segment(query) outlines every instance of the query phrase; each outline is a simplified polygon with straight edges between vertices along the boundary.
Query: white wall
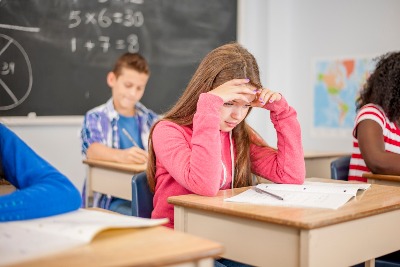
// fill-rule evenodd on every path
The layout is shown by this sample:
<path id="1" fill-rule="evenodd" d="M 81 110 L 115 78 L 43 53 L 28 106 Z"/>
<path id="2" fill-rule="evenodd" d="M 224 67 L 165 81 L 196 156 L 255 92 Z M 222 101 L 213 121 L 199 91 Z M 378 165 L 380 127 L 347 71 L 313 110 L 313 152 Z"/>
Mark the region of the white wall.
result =
<path id="1" fill-rule="evenodd" d="M 338 0 L 334 1 L 326 0 L 242 0 L 241 5 L 247 6 L 240 11 L 242 16 L 246 18 L 240 28 L 239 41 L 250 49 L 262 65 L 261 69 L 266 68 L 262 76 L 264 85 L 278 91 L 282 92 L 298 112 L 298 116 L 302 129 L 303 142 L 305 150 L 343 151 L 347 152 L 351 150 L 351 138 L 350 131 L 345 135 L 316 136 L 312 131 L 313 121 L 313 61 L 318 58 L 336 58 L 366 56 L 374 57 L 389 51 L 400 50 L 400 32 L 397 27 L 400 23 L 400 1 L 394 0 Z M 270 132 L 270 126 L 266 129 L 260 123 L 265 119 L 258 114 L 254 114 L 248 122 L 258 130 L 264 129 L 261 133 L 272 144 L 276 143 L 276 137 Z"/>
<path id="2" fill-rule="evenodd" d="M 377 56 L 386 52 L 400 49 L 400 32 L 398 28 L 400 24 L 400 1 L 394 0 L 369 0 L 309 1 L 293 1 L 293 25 L 292 38 L 293 42 L 292 49 L 292 73 L 294 98 L 301 101 L 295 102 L 303 130 L 304 146 L 309 149 L 316 149 L 320 147 L 327 149 L 350 150 L 352 145 L 350 136 L 314 137 L 310 130 L 313 123 L 311 119 L 313 98 L 312 90 L 313 82 L 310 72 L 312 62 L 315 58 L 353 56 Z M 310 13 L 310 8 L 318 11 Z"/>
<path id="3" fill-rule="evenodd" d="M 282 93 L 297 111 L 302 130 L 304 150 L 339 151 L 351 151 L 351 135 L 320 137 L 313 136 L 311 129 L 313 124 L 313 90 L 312 63 L 317 58 L 331 58 L 347 56 L 372 56 L 400 49 L 400 32 L 397 27 L 400 23 L 400 1 L 395 0 L 244 0 L 239 0 L 238 31 L 238 40 L 255 55 L 260 66 L 261 78 L 264 85 Z M 78 117 L 71 120 L 65 119 L 44 120 L 44 122 L 7 119 L 6 123 L 42 156 L 68 176 L 81 191 L 86 168 L 81 164 L 80 144 L 78 135 L 82 118 Z M 272 145 L 276 145 L 276 136 L 272 125 L 266 122 L 268 111 L 255 111 L 249 118 L 250 124 Z"/>
<path id="4" fill-rule="evenodd" d="M 48 117 L 28 118 L 6 117 L 0 118 L 0 121 L 4 123 L 37 152 L 41 156 L 49 162 L 69 178 L 78 189 L 82 192 L 83 183 L 86 172 L 85 166 L 82 163 L 82 157 L 80 151 L 80 138 L 79 134 L 84 116 L 76 116 L 74 117 Z"/>
<path id="5" fill-rule="evenodd" d="M 238 41 L 254 55 L 259 65 L 262 85 L 283 94 L 292 105 L 294 101 L 292 97 L 291 88 L 291 68 L 289 68 L 291 57 L 291 1 L 283 1 L 277 0 L 273 1 L 265 0 L 239 0 L 238 17 L 239 15 Z M 269 120 L 269 112 L 254 108 L 247 120 L 252 127 L 272 146 L 276 146 L 276 134 L 272 124 Z"/>

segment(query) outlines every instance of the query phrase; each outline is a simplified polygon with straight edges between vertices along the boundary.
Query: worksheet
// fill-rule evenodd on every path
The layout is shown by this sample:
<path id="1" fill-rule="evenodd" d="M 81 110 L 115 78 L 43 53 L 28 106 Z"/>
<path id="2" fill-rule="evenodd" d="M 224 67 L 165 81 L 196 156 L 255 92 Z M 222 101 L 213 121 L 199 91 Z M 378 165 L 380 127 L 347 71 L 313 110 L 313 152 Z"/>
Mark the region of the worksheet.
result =
<path id="1" fill-rule="evenodd" d="M 345 204 L 351 199 L 356 196 L 359 190 L 367 190 L 370 186 L 370 184 L 333 183 L 313 182 L 306 182 L 302 185 L 284 184 L 261 184 L 233 197 L 225 199 L 225 201 L 232 202 L 239 202 L 263 205 L 287 206 L 318 208 L 337 209 Z"/>
<path id="2" fill-rule="evenodd" d="M 130 228 L 149 227 L 163 224 L 168 222 L 168 219 L 149 219 L 123 215 L 109 212 L 105 212 L 93 210 L 81 209 L 60 215 L 47 217 L 38 219 L 0 223 L 0 266 L 40 257 L 51 253 L 58 252 L 84 244 L 90 243 L 96 235 L 105 230 L 121 228 Z"/>

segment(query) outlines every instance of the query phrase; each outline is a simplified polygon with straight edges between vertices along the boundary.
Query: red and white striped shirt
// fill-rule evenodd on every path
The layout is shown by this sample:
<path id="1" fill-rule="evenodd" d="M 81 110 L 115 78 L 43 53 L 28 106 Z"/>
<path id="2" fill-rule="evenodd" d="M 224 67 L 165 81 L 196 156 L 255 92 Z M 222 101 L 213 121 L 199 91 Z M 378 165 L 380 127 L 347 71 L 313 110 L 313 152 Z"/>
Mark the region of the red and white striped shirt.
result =
<path id="1" fill-rule="evenodd" d="M 373 104 L 367 104 L 360 109 L 358 113 L 355 121 L 355 125 L 353 131 L 353 148 L 352 155 L 350 163 L 348 180 L 354 180 L 366 182 L 367 180 L 361 176 L 362 174 L 370 171 L 365 162 L 361 154 L 356 136 L 356 130 L 359 123 L 364 120 L 368 119 L 372 120 L 376 122 L 382 127 L 384 139 L 385 147 L 386 151 L 395 153 L 400 154 L 400 129 L 396 125 L 396 124 L 390 121 L 380 106 Z"/>

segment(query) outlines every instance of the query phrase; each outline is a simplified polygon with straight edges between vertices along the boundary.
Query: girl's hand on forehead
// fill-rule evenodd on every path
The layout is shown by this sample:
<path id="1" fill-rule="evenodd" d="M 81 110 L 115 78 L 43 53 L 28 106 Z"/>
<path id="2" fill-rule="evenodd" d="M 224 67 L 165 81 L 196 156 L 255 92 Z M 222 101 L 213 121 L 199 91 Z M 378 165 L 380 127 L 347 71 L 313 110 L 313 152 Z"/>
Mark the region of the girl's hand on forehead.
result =
<path id="1" fill-rule="evenodd" d="M 229 102 L 235 100 L 241 100 L 247 103 L 249 103 L 249 99 L 253 99 L 254 97 L 249 98 L 249 94 L 251 96 L 255 96 L 256 94 L 256 90 L 252 90 L 248 85 L 249 81 L 248 79 L 233 79 L 223 84 L 208 92 L 209 94 L 213 94 L 218 96 L 222 98 L 224 102 Z"/>
<path id="2" fill-rule="evenodd" d="M 251 101 L 251 105 L 254 107 L 262 107 L 266 104 L 268 103 L 272 103 L 276 101 L 279 101 L 282 97 L 280 93 L 276 92 L 273 91 L 267 88 L 259 88 L 256 93 L 256 97 L 252 103 Z"/>

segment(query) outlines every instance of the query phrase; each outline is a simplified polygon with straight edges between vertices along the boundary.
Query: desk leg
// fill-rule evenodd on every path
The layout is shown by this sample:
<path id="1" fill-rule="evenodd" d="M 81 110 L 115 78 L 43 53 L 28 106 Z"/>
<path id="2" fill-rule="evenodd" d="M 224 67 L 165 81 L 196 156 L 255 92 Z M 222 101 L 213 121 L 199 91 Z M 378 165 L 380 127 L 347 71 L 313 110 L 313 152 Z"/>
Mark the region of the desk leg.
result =
<path id="1" fill-rule="evenodd" d="M 200 260 L 199 260 L 196 265 L 198 267 L 210 267 L 214 266 L 214 259 L 212 258 L 208 258 Z"/>
<path id="2" fill-rule="evenodd" d="M 371 259 L 371 260 L 365 262 L 365 267 L 375 267 L 375 259 Z"/>
<path id="3" fill-rule="evenodd" d="M 187 232 L 186 221 L 185 216 L 186 218 L 186 213 L 184 208 L 178 206 L 174 206 L 174 230 L 177 230 L 183 232 Z"/>
<path id="4" fill-rule="evenodd" d="M 214 265 L 214 259 L 210 258 L 205 258 L 207 259 L 202 259 L 197 261 L 182 263 L 183 264 L 171 265 L 172 266 L 168 265 L 168 266 L 173 267 L 171 266 L 178 267 L 213 267 Z"/>
<path id="5" fill-rule="evenodd" d="M 89 166 L 87 166 L 86 171 L 86 177 L 85 194 L 85 208 L 88 208 L 89 206 L 89 202 L 90 196 L 94 195 L 93 194 L 91 188 L 91 176 L 92 178 L 91 171 L 91 167 Z"/>

